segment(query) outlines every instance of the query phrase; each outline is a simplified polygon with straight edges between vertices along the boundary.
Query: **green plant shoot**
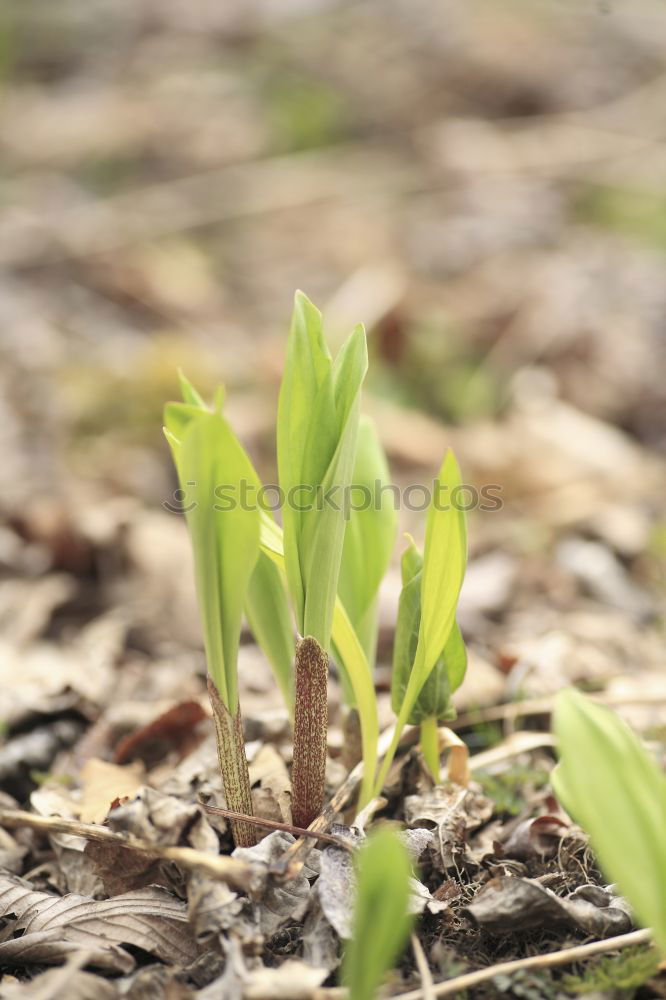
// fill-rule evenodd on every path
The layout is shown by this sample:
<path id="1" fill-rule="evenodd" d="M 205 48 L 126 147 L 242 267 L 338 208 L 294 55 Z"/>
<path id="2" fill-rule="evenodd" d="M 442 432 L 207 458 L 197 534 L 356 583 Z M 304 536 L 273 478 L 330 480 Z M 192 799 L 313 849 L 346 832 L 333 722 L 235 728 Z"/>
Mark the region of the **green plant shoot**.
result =
<path id="1" fill-rule="evenodd" d="M 290 711 L 293 707 L 293 680 L 294 632 L 287 593 L 283 566 L 278 566 L 262 551 L 258 558 L 247 589 L 245 605 L 246 616 L 254 636 L 267 657 Z M 211 412 L 196 389 L 180 371 L 179 376 L 183 403 L 169 403 L 165 408 L 165 434 L 171 446 L 175 463 L 181 438 L 190 421 L 197 415 L 197 411 Z M 217 394 L 216 404 L 221 412 L 223 393 L 221 386 Z M 261 519 L 268 519 L 280 531 L 268 512 L 261 512 Z"/>
<path id="2" fill-rule="evenodd" d="M 421 746 L 429 769 L 435 781 L 439 781 L 439 753 L 437 733 L 438 723 L 448 721 L 456 716 L 449 699 L 464 679 L 467 663 L 466 649 L 458 626 L 455 621 L 447 641 L 421 691 L 407 720 L 410 725 L 421 725 Z M 424 559 L 412 539 L 402 556 L 401 567 L 403 585 L 399 602 L 394 644 L 392 679 L 392 707 L 397 716 L 403 703 L 413 665 L 415 661 L 421 621 L 421 588 Z"/>
<path id="3" fill-rule="evenodd" d="M 333 362 L 324 340 L 321 314 L 303 293 L 297 291 L 278 409 L 277 446 L 280 485 L 287 498 L 284 509 L 284 546 L 287 577 L 294 604 L 300 635 L 314 637 L 322 648 L 328 651 L 345 533 L 344 499 L 351 482 L 355 458 L 361 387 L 367 368 L 367 348 L 363 326 L 356 327 Z"/>
<path id="4" fill-rule="evenodd" d="M 379 587 L 389 564 L 397 530 L 397 517 L 393 496 L 381 488 L 389 484 L 388 465 L 373 422 L 369 417 L 361 416 L 360 420 L 349 515 L 344 541 L 338 593 L 360 640 L 370 667 L 375 664 L 377 639 L 377 604 Z M 346 699 L 350 702 L 350 692 L 345 691 Z"/>
<path id="5" fill-rule="evenodd" d="M 403 730 L 413 711 L 422 690 L 447 644 L 454 625 L 457 605 L 466 567 L 467 549 L 465 514 L 455 504 L 456 491 L 462 485 L 460 471 L 453 452 L 448 450 L 434 485 L 432 501 L 428 513 L 420 593 L 421 615 L 416 649 L 412 666 L 399 710 L 393 738 L 380 770 L 376 786 L 377 795 L 380 792 L 389 770 Z"/>
<path id="6" fill-rule="evenodd" d="M 554 726 L 559 746 L 560 762 L 551 776 L 554 789 L 565 808 L 590 836 L 592 846 L 608 879 L 616 883 L 629 901 L 642 924 L 651 928 L 661 954 L 666 956 L 666 848 L 664 837 L 666 826 L 666 777 L 626 724 L 614 713 L 573 690 L 566 690 L 557 695 Z"/>
<path id="7" fill-rule="evenodd" d="M 323 806 L 326 758 L 328 657 L 345 533 L 345 502 L 351 482 L 356 449 L 361 387 L 367 367 L 367 349 L 363 327 L 356 328 L 333 361 L 324 340 L 321 314 L 301 292 L 296 293 L 285 368 L 279 399 L 277 429 L 277 450 L 280 485 L 286 498 L 283 514 L 286 576 L 294 604 L 299 634 L 295 659 L 294 753 L 292 771 L 292 808 L 295 825 L 308 826 Z"/>
<path id="8" fill-rule="evenodd" d="M 203 629 L 211 699 L 218 741 L 218 753 L 228 806 L 234 811 L 251 814 L 252 806 L 239 707 L 237 661 L 242 617 L 247 589 L 259 555 L 260 521 L 258 510 L 245 509 L 239 504 L 221 512 L 216 501 L 216 490 L 222 485 L 238 491 L 242 481 L 259 487 L 258 479 L 248 458 L 219 409 L 209 411 L 195 402 L 166 405 L 165 412 L 165 429 L 172 451 L 181 487 L 189 499 L 186 516 L 193 552 L 196 587 Z M 236 823 L 233 829 L 235 841 L 240 844 L 255 843 L 255 830 L 248 824 Z M 186 399 L 196 399 L 189 386 L 185 393 Z"/>
<path id="9" fill-rule="evenodd" d="M 404 948 L 409 935 L 412 919 L 408 913 L 411 867 L 407 851 L 397 835 L 389 830 L 380 830 L 371 835 L 356 856 L 357 886 L 353 925 L 353 935 L 345 950 L 342 978 L 349 990 L 350 1000 L 374 1000 L 385 976 Z"/>

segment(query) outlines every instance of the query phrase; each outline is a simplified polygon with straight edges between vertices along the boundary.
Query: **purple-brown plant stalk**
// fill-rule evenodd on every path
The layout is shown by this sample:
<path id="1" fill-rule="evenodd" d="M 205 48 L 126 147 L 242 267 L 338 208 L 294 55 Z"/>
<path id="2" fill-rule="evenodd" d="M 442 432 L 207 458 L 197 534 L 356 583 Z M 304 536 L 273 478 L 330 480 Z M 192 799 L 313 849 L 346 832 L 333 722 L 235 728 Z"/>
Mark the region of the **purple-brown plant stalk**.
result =
<path id="1" fill-rule="evenodd" d="M 213 680 L 208 677 L 208 689 L 214 720 L 219 764 L 222 776 L 226 803 L 235 812 L 252 815 L 253 810 L 241 715 L 239 706 L 235 714 L 231 714 L 222 701 Z M 249 824 L 236 820 L 230 820 L 234 843 L 238 847 L 250 847 L 257 843 L 256 829 Z"/>
<path id="2" fill-rule="evenodd" d="M 311 636 L 298 639 L 296 645 L 295 674 L 294 753 L 292 771 L 292 786 L 293 792 L 292 807 L 293 821 L 296 826 L 307 828 L 320 813 L 324 803 L 328 718 L 327 695 L 328 655 L 317 641 Z"/>

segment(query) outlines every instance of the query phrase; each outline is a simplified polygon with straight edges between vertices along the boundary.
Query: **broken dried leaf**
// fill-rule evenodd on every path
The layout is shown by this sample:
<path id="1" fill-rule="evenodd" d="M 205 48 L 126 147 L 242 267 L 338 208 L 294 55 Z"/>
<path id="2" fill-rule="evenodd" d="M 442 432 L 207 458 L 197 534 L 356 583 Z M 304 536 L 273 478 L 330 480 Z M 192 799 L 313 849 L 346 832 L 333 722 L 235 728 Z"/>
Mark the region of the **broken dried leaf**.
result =
<path id="1" fill-rule="evenodd" d="M 544 859 L 555 855 L 560 841 L 569 828 L 569 824 L 559 817 L 554 815 L 543 815 L 538 817 L 525 820 L 518 824 L 511 833 L 507 840 L 502 843 L 502 856 L 523 860 L 536 857 Z"/>
<path id="2" fill-rule="evenodd" d="M 252 971 L 244 984 L 243 993 L 244 1000 L 311 1000 L 314 991 L 324 982 L 328 974 L 325 969 L 315 968 L 295 959 L 289 959 L 277 968 L 264 967 Z"/>
<path id="3" fill-rule="evenodd" d="M 99 901 L 73 894 L 62 897 L 36 891 L 24 880 L 5 874 L 0 877 L 0 907 L 5 915 L 13 914 L 15 918 L 11 931 L 22 935 L 0 943 L 0 961 L 8 965 L 57 964 L 69 955 L 82 949 L 91 951 L 87 964 L 113 971 L 128 972 L 134 967 L 134 958 L 120 946 L 125 945 L 140 948 L 168 963 L 186 964 L 195 958 L 197 950 L 187 926 L 186 906 L 164 890 L 155 887 L 139 890 L 109 899 Z"/>
<path id="4" fill-rule="evenodd" d="M 217 836 L 198 806 L 145 787 L 132 800 L 121 803 L 108 814 L 108 826 L 113 832 L 126 833 L 159 846 L 175 846 L 184 842 L 195 849 L 217 855 L 219 848 Z M 107 892 L 112 895 L 156 883 L 172 888 L 181 888 L 183 880 L 175 866 L 114 844 L 89 842 L 84 853 L 95 861 L 96 871 L 103 880 Z"/>
<path id="5" fill-rule="evenodd" d="M 273 934 L 288 922 L 301 919 L 304 915 L 308 905 L 311 888 L 305 867 L 295 878 L 283 883 L 278 883 L 269 874 L 269 870 L 295 840 L 291 834 L 280 831 L 274 831 L 252 848 L 235 848 L 232 856 L 250 863 L 261 875 L 263 887 L 259 896 L 255 897 L 261 931 L 268 936 Z M 315 859 L 319 852 L 313 852 Z"/>
<path id="6" fill-rule="evenodd" d="M 563 926 L 599 937 L 607 937 L 629 931 L 632 925 L 626 902 L 622 898 L 596 886 L 583 886 L 566 898 L 562 898 L 535 880 L 511 877 L 500 877 L 492 880 L 477 894 L 473 902 L 463 911 L 478 925 L 497 934 L 509 934 L 528 929 Z"/>
<path id="7" fill-rule="evenodd" d="M 199 702 L 191 700 L 180 703 L 163 713 L 146 725 L 130 733 L 116 745 L 114 760 L 116 764 L 122 764 L 137 757 L 153 762 L 162 758 L 172 748 L 183 758 L 196 747 L 201 738 L 194 732 L 199 723 L 208 717 Z"/>
<path id="8" fill-rule="evenodd" d="M 143 783 L 143 766 L 137 764 L 122 766 L 92 757 L 85 764 L 81 772 L 81 798 L 79 816 L 83 822 L 102 823 L 115 800 L 133 796 Z"/>

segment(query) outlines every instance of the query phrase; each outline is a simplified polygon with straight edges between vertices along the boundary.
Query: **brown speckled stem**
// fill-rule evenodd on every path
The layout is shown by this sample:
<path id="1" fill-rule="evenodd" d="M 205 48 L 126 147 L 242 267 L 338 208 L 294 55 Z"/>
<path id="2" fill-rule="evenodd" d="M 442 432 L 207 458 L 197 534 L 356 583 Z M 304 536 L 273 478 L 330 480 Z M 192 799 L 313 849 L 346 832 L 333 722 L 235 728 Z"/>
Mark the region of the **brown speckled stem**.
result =
<path id="1" fill-rule="evenodd" d="M 327 693 L 328 655 L 313 637 L 306 637 L 297 641 L 295 659 L 295 696 L 294 745 L 292 775 L 293 800 L 292 805 L 293 821 L 296 826 L 307 828 L 320 813 L 324 803 L 328 716 Z"/>
<path id="2" fill-rule="evenodd" d="M 230 810 L 252 816 L 253 810 L 247 761 L 239 706 L 233 717 L 222 701 L 214 682 L 208 677 L 208 691 L 213 711 L 217 743 L 218 759 L 223 782 L 226 803 Z M 231 819 L 231 829 L 235 846 L 246 847 L 254 846 L 257 841 L 255 826 Z"/>

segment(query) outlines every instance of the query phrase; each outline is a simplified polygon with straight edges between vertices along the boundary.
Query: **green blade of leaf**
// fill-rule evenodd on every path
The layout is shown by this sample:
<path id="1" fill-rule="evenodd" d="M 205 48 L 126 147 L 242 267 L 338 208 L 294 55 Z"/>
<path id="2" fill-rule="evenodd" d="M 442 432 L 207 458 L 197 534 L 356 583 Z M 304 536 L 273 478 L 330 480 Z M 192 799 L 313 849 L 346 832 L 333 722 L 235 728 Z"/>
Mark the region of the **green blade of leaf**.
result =
<path id="1" fill-rule="evenodd" d="M 652 928 L 660 950 L 666 955 L 666 849 L 663 844 L 666 827 L 666 777 L 629 728 L 614 712 L 593 702 L 574 690 L 566 690 L 557 695 L 554 724 L 559 746 L 560 762 L 552 775 L 554 789 L 564 806 L 589 835 L 600 864 L 609 880 L 616 882 L 643 924 Z"/>
<path id="2" fill-rule="evenodd" d="M 404 728 L 415 706 L 417 699 L 448 640 L 455 623 L 456 610 L 467 562 L 467 546 L 465 514 L 454 501 L 456 492 L 462 484 L 459 467 L 453 452 L 448 450 L 434 485 L 433 499 L 428 512 L 421 587 L 421 618 L 416 652 L 396 724 L 394 736 L 379 773 L 376 789 L 378 794 L 387 774 Z"/>
<path id="3" fill-rule="evenodd" d="M 297 293 L 289 341 L 288 353 L 278 409 L 278 464 L 281 486 L 287 498 L 283 514 L 286 570 L 300 633 L 314 637 L 328 651 L 344 536 L 344 490 L 350 484 L 355 450 L 360 388 L 367 366 L 367 351 L 363 328 L 356 328 L 333 363 L 324 342 L 320 314 L 302 293 Z M 309 503 L 309 510 L 298 510 L 293 500 Z"/>
<path id="4" fill-rule="evenodd" d="M 176 455 L 177 469 L 182 489 L 191 482 L 188 494 L 194 501 L 186 516 L 194 554 L 195 575 L 209 671 L 227 709 L 234 715 L 237 707 L 237 658 L 241 623 L 247 588 L 259 554 L 259 511 L 242 508 L 237 499 L 231 509 L 219 510 L 215 492 L 219 486 L 229 487 L 238 499 L 243 480 L 258 489 L 259 482 L 250 461 L 224 418 L 197 408 L 185 428 Z"/>
<path id="5" fill-rule="evenodd" d="M 400 596 L 395 634 L 392 674 L 392 708 L 398 715 L 403 703 L 416 653 L 420 629 L 421 609 L 422 556 L 412 542 L 403 554 L 402 561 L 403 588 Z M 449 636 L 431 672 L 420 691 L 408 720 L 409 724 L 418 725 L 430 718 L 440 721 L 448 721 L 455 716 L 450 703 L 451 694 L 462 684 L 467 664 L 467 653 L 459 627 L 455 620 Z"/>
<path id="6" fill-rule="evenodd" d="M 359 808 L 363 808 L 372 798 L 373 786 L 376 767 L 379 730 L 376 696 L 372 674 L 360 642 L 341 601 L 337 598 L 334 610 L 332 633 L 338 655 L 338 665 L 344 673 L 346 683 L 352 692 L 354 704 L 358 710 L 360 721 L 364 770 L 359 800 Z"/>
<path id="7" fill-rule="evenodd" d="M 397 528 L 397 515 L 391 494 L 380 489 L 389 483 L 388 465 L 373 422 L 370 418 L 362 416 L 360 420 L 354 469 L 352 478 L 353 488 L 351 499 L 353 505 L 346 528 L 338 589 L 338 593 L 361 641 L 369 663 L 374 664 L 376 653 L 377 631 L 377 594 L 390 560 Z M 364 504 L 364 509 L 354 509 Z"/>
<path id="8" fill-rule="evenodd" d="M 190 423 L 194 419 L 202 412 L 201 408 L 189 403 L 172 402 L 168 402 L 164 408 L 163 416 L 165 428 L 175 438 L 180 441 Z"/>
<path id="9" fill-rule="evenodd" d="M 454 454 L 450 449 L 446 455 L 439 474 L 435 482 L 435 497 L 438 490 L 443 489 L 446 508 L 438 510 L 435 503 L 431 504 L 428 515 L 424 553 L 421 604 L 421 623 L 420 642 L 423 647 L 423 672 L 427 673 L 445 645 L 454 622 L 457 605 L 466 567 L 467 547 L 465 515 L 452 501 L 453 494 L 461 484 L 461 474 Z"/>
<path id="10" fill-rule="evenodd" d="M 302 292 L 296 292 L 284 373 L 280 391 L 277 422 L 277 453 L 280 484 L 286 495 L 306 483 L 304 476 L 304 458 L 311 419 L 321 384 L 329 377 L 332 364 L 330 354 L 323 338 L 321 314 Z M 286 571 L 300 629 L 303 630 L 305 594 L 299 547 L 301 514 L 294 504 L 287 502 L 283 512 L 286 537 L 285 542 Z"/>
<path id="11" fill-rule="evenodd" d="M 332 496 L 333 503 L 322 503 L 322 509 L 315 508 L 302 515 L 301 547 L 305 586 L 304 628 L 305 634 L 314 636 L 326 650 L 329 646 L 334 607 L 337 593 L 345 530 L 344 495 L 351 482 L 355 453 L 360 401 L 360 388 L 367 369 L 367 350 L 364 330 L 359 326 L 341 349 L 342 362 L 337 372 L 346 389 L 340 391 L 336 430 L 337 444 L 321 483 L 323 496 Z M 311 447 L 316 452 L 318 446 L 313 441 Z"/>
<path id="12" fill-rule="evenodd" d="M 246 601 L 246 613 L 253 635 L 266 654 L 290 711 L 293 707 L 293 669 L 295 648 L 294 633 L 284 577 L 284 573 L 263 550 L 260 554 L 249 584 Z"/>
<path id="13" fill-rule="evenodd" d="M 357 860 L 357 885 L 352 938 L 346 946 L 343 967 L 343 980 L 350 990 L 350 1000 L 373 1000 L 387 972 L 398 958 L 408 939 L 412 919 L 408 913 L 411 867 L 405 847 L 395 833 L 381 829 L 369 837 L 367 844 L 360 849 Z"/>
<path id="14" fill-rule="evenodd" d="M 451 502 L 452 493 L 461 485 L 460 471 L 453 452 L 448 450 L 435 483 L 435 492 L 428 513 L 421 588 L 421 617 L 417 649 L 399 718 L 404 723 L 409 716 L 420 692 L 443 649 L 454 625 L 456 609 L 465 571 L 467 560 L 465 514 Z M 439 490 L 446 499 L 438 510 L 435 501 Z"/>
<path id="15" fill-rule="evenodd" d="M 208 409 L 204 401 L 199 393 L 186 377 L 180 368 L 178 373 L 181 392 L 184 403 L 203 409 Z"/>

